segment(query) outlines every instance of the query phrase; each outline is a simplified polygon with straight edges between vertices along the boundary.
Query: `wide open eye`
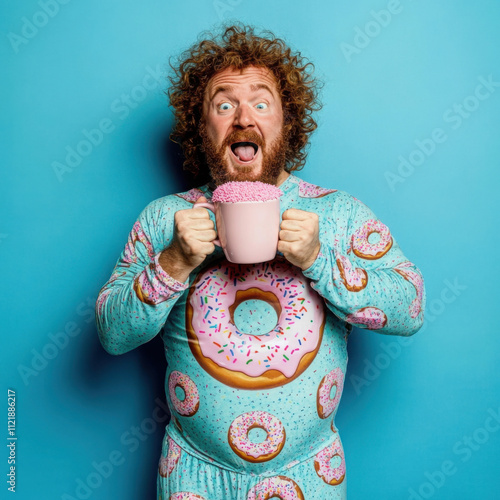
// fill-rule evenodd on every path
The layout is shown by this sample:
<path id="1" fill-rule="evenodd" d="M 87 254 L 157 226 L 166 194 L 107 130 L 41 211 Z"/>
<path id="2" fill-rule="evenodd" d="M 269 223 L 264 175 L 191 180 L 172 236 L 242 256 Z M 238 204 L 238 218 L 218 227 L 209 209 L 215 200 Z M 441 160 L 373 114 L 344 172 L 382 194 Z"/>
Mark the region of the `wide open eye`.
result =
<path id="1" fill-rule="evenodd" d="M 232 105 L 228 102 L 223 102 L 218 106 L 220 110 L 226 111 L 232 108 Z"/>
<path id="2" fill-rule="evenodd" d="M 267 109 L 268 105 L 268 104 L 264 102 L 261 102 L 256 105 L 257 109 Z"/>

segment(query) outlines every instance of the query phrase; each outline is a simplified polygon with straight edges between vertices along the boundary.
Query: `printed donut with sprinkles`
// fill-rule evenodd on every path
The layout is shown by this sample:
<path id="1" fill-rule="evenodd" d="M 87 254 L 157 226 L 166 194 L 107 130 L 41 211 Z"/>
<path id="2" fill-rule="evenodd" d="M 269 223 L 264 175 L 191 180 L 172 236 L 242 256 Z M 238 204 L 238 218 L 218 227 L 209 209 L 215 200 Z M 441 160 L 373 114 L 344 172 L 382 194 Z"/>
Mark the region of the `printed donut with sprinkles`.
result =
<path id="1" fill-rule="evenodd" d="M 190 347 L 196 359 L 205 370 L 216 379 L 232 387 L 248 389 L 259 389 L 276 387 L 290 382 L 303 373 L 315 357 L 321 344 L 325 319 L 324 301 L 311 287 L 298 268 L 280 258 L 270 262 L 252 265 L 239 265 L 223 260 L 201 272 L 190 288 L 186 310 L 186 329 Z M 276 326 L 269 332 L 257 335 L 244 333 L 237 328 L 233 317 L 238 304 L 251 299 L 267 302 L 276 312 L 278 320 Z"/>

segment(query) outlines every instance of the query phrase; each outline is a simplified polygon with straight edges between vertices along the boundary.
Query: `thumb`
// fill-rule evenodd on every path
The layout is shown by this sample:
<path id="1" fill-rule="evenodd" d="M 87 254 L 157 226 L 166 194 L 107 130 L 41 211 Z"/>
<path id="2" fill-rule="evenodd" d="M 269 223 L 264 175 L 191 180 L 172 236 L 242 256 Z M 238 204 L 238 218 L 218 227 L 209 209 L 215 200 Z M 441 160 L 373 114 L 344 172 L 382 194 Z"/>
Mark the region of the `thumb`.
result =
<path id="1" fill-rule="evenodd" d="M 197 199 L 196 202 L 197 203 L 206 203 L 208 201 L 205 197 L 205 196 L 202 195 L 202 196 Z"/>

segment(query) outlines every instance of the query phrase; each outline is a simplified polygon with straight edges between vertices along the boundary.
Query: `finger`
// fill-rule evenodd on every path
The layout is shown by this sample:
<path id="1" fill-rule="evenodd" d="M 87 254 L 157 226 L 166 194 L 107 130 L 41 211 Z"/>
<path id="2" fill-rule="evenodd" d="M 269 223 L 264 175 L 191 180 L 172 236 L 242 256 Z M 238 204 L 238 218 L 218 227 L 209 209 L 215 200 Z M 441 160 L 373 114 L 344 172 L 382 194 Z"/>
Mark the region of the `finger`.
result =
<path id="1" fill-rule="evenodd" d="M 205 254 L 208 252 L 210 253 L 214 250 L 212 249 L 213 243 L 213 239 L 211 239 L 209 235 L 202 236 L 202 239 L 197 239 L 199 238 L 192 235 L 191 236 L 181 241 L 181 245 L 185 253 L 189 255 L 196 255 Z"/>
<path id="2" fill-rule="evenodd" d="M 204 242 L 200 248 L 200 251 L 205 255 L 209 255 L 213 253 L 215 249 L 215 245 L 213 243 L 209 242 L 205 243 Z"/>
<path id="3" fill-rule="evenodd" d="M 189 221 L 189 225 L 187 225 L 187 228 L 195 230 L 207 230 L 212 229 L 214 228 L 214 224 L 212 220 L 208 219 L 201 218 L 199 219 L 193 219 Z"/>
<path id="4" fill-rule="evenodd" d="M 285 255 L 289 254 L 291 249 L 291 243 L 286 241 L 280 240 L 279 239 L 277 250 Z"/>
<path id="5" fill-rule="evenodd" d="M 304 227 L 302 222 L 301 221 L 291 220 L 283 220 L 280 227 L 284 230 L 295 231 L 301 231 Z"/>
<path id="6" fill-rule="evenodd" d="M 281 241 L 292 242 L 301 240 L 300 236 L 300 232 L 296 231 L 285 231 L 281 230 L 279 234 L 279 238 Z"/>
<path id="7" fill-rule="evenodd" d="M 191 244 L 186 246 L 184 250 L 187 255 L 194 256 L 207 255 L 213 252 L 216 246 L 211 242 L 205 242 L 197 241 L 195 242 L 191 242 Z"/>
<path id="8" fill-rule="evenodd" d="M 178 223 L 184 221 L 188 221 L 192 219 L 209 219 L 210 217 L 208 210 L 200 207 L 201 208 L 188 209 L 177 211 L 174 216 L 175 223 Z"/>
<path id="9" fill-rule="evenodd" d="M 282 216 L 283 220 L 298 220 L 302 221 L 307 220 L 313 215 L 312 213 L 297 209 L 292 208 L 285 211 Z"/>
<path id="10" fill-rule="evenodd" d="M 185 238 L 188 238 L 193 232 L 214 229 L 214 223 L 209 219 L 182 219 L 176 222 L 175 228 L 176 234 Z"/>
<path id="11" fill-rule="evenodd" d="M 190 210 L 188 216 L 193 219 L 206 218 L 210 218 L 209 212 L 208 209 L 200 207 L 201 208 L 194 208 Z"/>
<path id="12" fill-rule="evenodd" d="M 215 250 L 215 245 L 210 241 L 195 241 L 197 242 L 192 242 L 192 246 L 189 246 L 189 250 L 192 255 L 207 255 L 211 253 Z"/>
<path id="13" fill-rule="evenodd" d="M 198 241 L 205 242 L 211 242 L 216 239 L 217 235 L 215 231 L 214 230 L 211 230 L 207 231 L 197 231 L 194 236 Z"/>

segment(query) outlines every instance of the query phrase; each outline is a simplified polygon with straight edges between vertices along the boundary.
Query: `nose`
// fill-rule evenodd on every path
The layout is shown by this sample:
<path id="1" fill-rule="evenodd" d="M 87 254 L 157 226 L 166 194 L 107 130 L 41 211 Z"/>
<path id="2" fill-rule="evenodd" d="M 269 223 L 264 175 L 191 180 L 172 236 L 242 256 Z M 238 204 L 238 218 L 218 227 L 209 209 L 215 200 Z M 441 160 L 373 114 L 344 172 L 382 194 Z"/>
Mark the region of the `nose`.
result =
<path id="1" fill-rule="evenodd" d="M 234 126 L 240 128 L 244 128 L 251 127 L 255 126 L 255 122 L 251 106 L 244 104 L 240 104 L 237 109 L 234 115 Z"/>

